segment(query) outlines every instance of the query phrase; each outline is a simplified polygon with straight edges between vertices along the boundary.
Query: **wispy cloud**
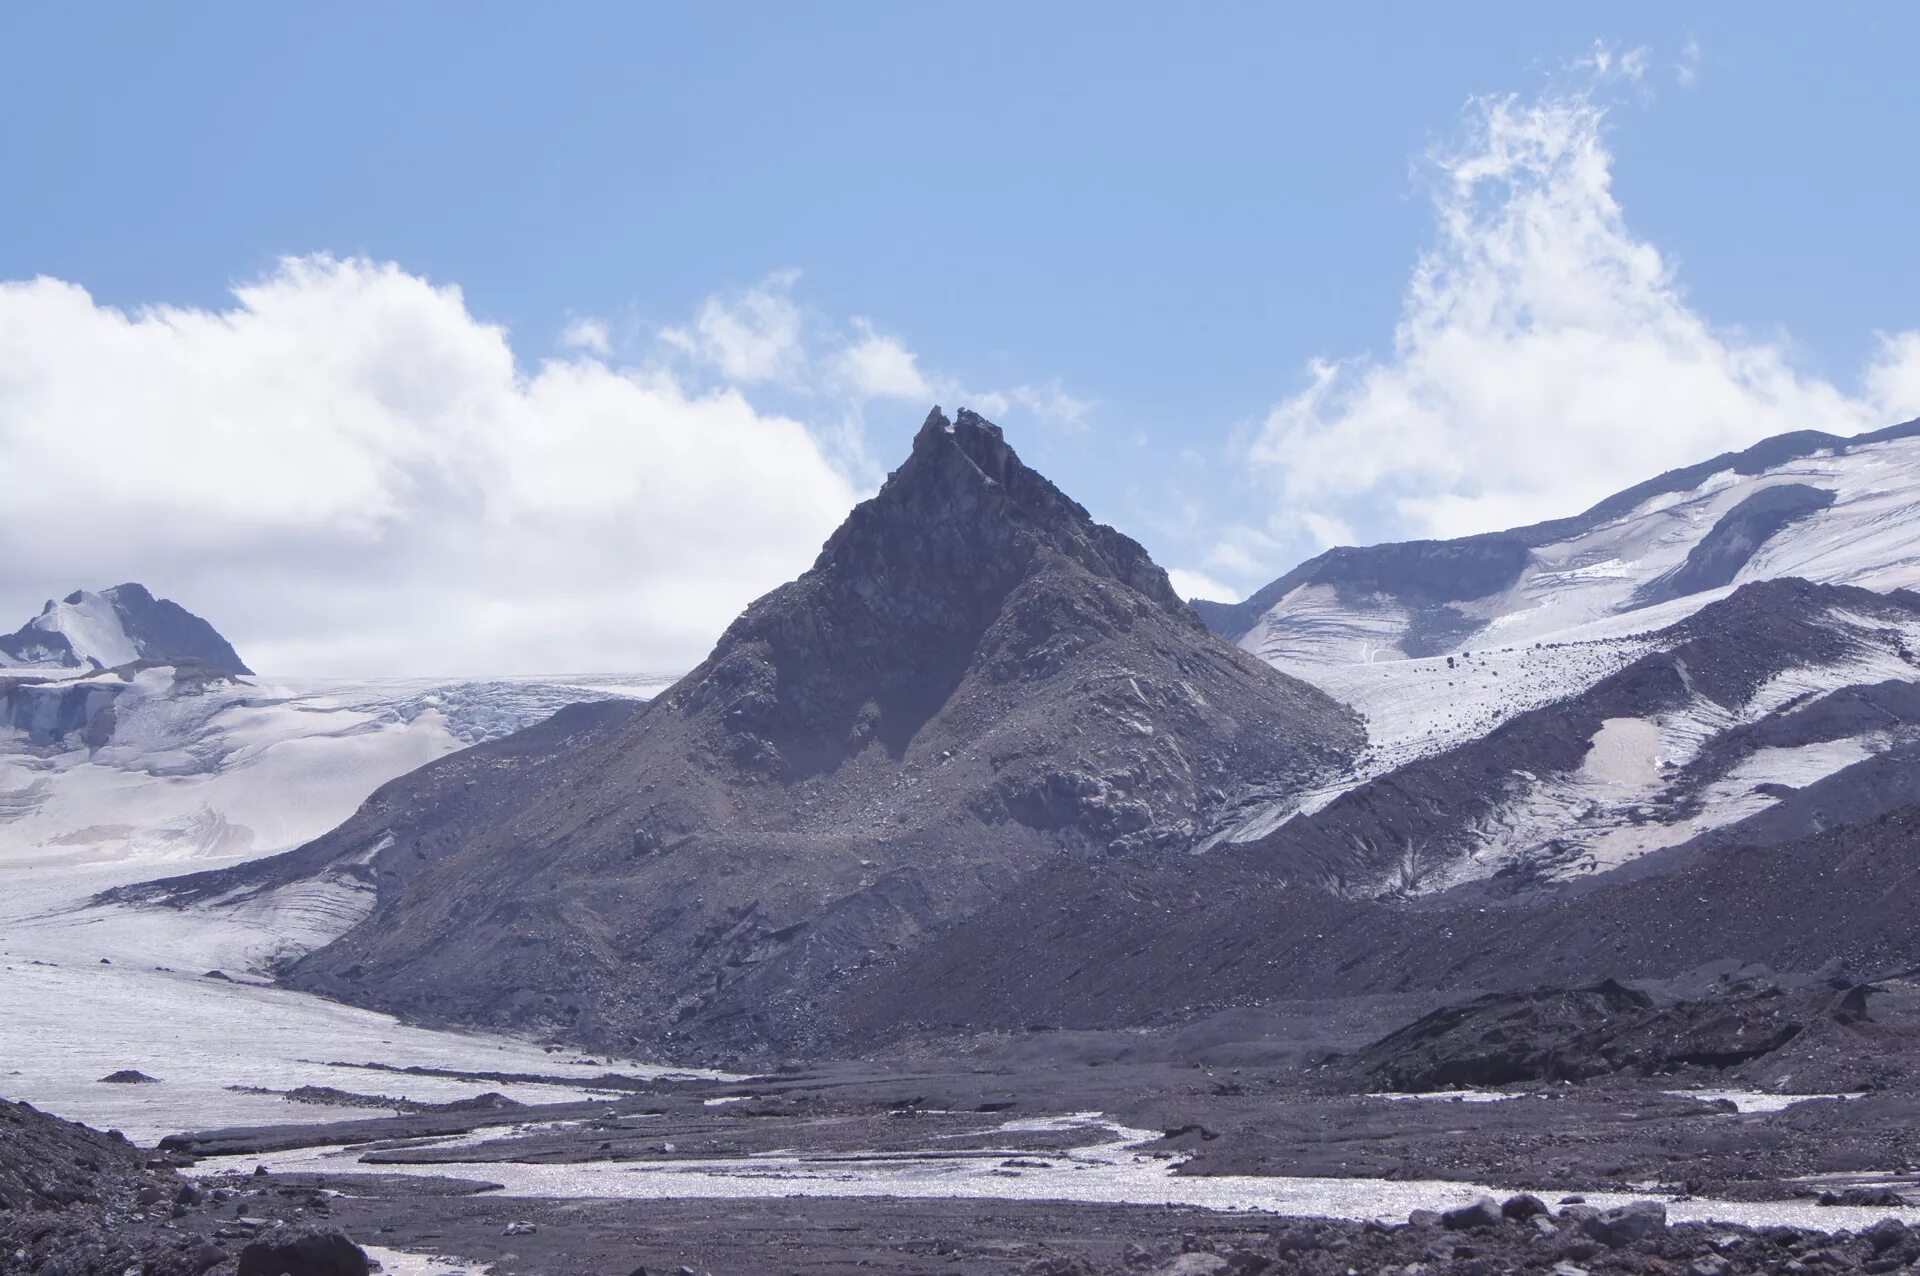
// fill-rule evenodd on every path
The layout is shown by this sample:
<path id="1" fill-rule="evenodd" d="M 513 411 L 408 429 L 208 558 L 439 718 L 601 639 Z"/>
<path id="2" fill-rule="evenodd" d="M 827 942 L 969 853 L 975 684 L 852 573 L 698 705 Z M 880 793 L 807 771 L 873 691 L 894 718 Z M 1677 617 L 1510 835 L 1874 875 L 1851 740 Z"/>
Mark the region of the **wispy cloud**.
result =
<path id="1" fill-rule="evenodd" d="M 604 358 L 611 355 L 612 348 L 610 328 L 606 321 L 598 318 L 585 316 L 571 318 L 562 329 L 558 338 L 558 344 L 565 349 L 580 351 Z"/>
<path id="2" fill-rule="evenodd" d="M 1233 587 L 1203 573 L 1174 567 L 1167 572 L 1175 590 L 1184 599 L 1203 599 L 1222 602 L 1238 602 L 1243 595 Z"/>
<path id="3" fill-rule="evenodd" d="M 878 332 L 871 321 L 857 316 L 852 322 L 853 336 L 830 360 L 830 373 L 836 388 L 855 400 L 890 399 L 925 400 L 934 396 L 934 388 L 920 370 L 917 357 L 899 338 Z"/>
<path id="4" fill-rule="evenodd" d="M 698 362 L 709 365 L 730 381 L 749 384 L 761 382 L 797 383 L 806 373 L 806 357 L 802 339 L 804 319 L 791 293 L 801 273 L 791 268 L 775 272 L 753 287 L 706 298 L 690 326 L 666 328 L 660 335 L 666 343 Z"/>
<path id="5" fill-rule="evenodd" d="M 1702 48 L 1696 37 L 1689 36 L 1673 68 L 1676 81 L 1682 88 L 1691 89 L 1697 86 L 1699 82 L 1702 60 Z"/>

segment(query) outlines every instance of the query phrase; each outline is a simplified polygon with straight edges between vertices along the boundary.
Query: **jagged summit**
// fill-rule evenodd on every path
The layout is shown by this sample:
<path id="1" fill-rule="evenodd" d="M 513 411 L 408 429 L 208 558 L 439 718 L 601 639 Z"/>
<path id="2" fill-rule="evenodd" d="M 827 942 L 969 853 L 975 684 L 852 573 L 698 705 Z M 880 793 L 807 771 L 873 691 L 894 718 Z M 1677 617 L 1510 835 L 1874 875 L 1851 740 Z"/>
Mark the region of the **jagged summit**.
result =
<path id="1" fill-rule="evenodd" d="M 1042 675 L 1105 632 L 1133 628 L 1140 616 L 1182 631 L 1204 628 L 1140 545 L 1090 518 L 1087 511 L 1022 462 L 995 425 L 964 409 L 951 422 L 936 407 L 915 437 L 911 453 L 875 496 L 857 506 L 829 539 L 809 572 L 755 602 L 725 633 L 711 658 L 666 699 L 683 712 L 724 701 L 729 728 L 755 740 L 747 749 L 765 770 L 791 777 L 830 767 L 877 739 L 898 758 L 971 671 L 1002 681 Z"/>
<path id="2" fill-rule="evenodd" d="M 1181 619 L 1198 622 L 1142 547 L 1116 530 L 1094 522 L 1085 509 L 1020 460 L 998 426 L 963 408 L 951 422 L 936 406 L 914 438 L 911 454 L 876 496 L 858 506 L 825 544 L 813 571 L 839 570 L 864 575 L 894 571 L 915 553 L 928 555 L 932 564 L 1003 576 L 1024 568 L 1043 547 L 1068 556 L 1090 571 L 1124 583 Z M 1000 562 L 958 561 L 956 554 L 1002 554 Z"/>
<path id="3" fill-rule="evenodd" d="M 881 490 L 851 512 L 807 572 L 756 601 L 731 625 L 702 665 L 629 719 L 555 726 L 538 743 L 491 745 L 429 766 L 380 792 L 342 829 L 260 870 L 284 878 L 350 864 L 378 885 L 379 903 L 366 921 L 294 969 L 297 984 L 392 1009 L 528 1027 L 559 1026 L 596 1039 L 688 1043 L 701 1053 L 819 1040 L 848 966 L 923 943 L 1061 855 L 1143 860 L 1185 853 L 1253 794 L 1304 790 L 1345 765 L 1365 743 L 1357 716 L 1333 699 L 1252 659 L 1201 626 L 1139 544 L 1103 525 L 1020 460 L 997 427 L 967 410 L 950 420 L 935 410 Z"/>
<path id="4" fill-rule="evenodd" d="M 112 668 L 141 661 L 159 664 L 195 663 L 219 672 L 251 674 L 231 645 L 208 622 L 168 599 L 157 599 L 142 585 L 130 582 L 96 592 L 77 590 L 58 601 L 49 600 L 39 615 L 12 635 L 0 638 L 0 663 Z"/>

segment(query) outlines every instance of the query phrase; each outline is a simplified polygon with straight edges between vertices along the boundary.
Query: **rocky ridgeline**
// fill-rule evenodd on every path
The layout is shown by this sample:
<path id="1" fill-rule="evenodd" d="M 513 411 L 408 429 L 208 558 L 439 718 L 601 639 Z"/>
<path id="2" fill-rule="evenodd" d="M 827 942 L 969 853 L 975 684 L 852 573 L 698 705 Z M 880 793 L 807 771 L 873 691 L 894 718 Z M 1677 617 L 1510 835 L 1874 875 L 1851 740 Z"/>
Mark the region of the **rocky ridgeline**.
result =
<path id="1" fill-rule="evenodd" d="M 1666 1206 L 1648 1199 L 1602 1210 L 1569 1196 L 1555 1209 L 1533 1194 L 1519 1194 L 1501 1202 L 1491 1197 L 1445 1212 L 1416 1209 L 1404 1226 L 1333 1221 L 1289 1222 L 1276 1226 L 1265 1241 L 1215 1251 L 1190 1235 L 1178 1248 L 1129 1245 L 1123 1263 L 1102 1265 L 1078 1256 L 1045 1260 L 1028 1268 L 1029 1276 L 1373 1276 L 1484 1276 L 1520 1272 L 1570 1276 L 1658 1273 L 1662 1276 L 1745 1276 L 1750 1273 L 1906 1272 L 1920 1262 L 1920 1235 L 1891 1216 L 1858 1233 L 1825 1233 L 1785 1227 L 1754 1229 L 1699 1223 L 1669 1225 Z"/>

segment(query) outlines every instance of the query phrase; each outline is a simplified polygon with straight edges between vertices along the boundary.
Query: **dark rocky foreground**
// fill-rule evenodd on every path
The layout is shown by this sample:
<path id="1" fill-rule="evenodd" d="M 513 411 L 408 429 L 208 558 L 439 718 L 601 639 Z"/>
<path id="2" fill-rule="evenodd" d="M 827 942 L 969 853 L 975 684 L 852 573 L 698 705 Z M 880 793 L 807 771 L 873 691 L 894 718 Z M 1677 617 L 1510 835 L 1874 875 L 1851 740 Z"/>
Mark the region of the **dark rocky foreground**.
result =
<path id="1" fill-rule="evenodd" d="M 1756 1230 L 1709 1224 L 1668 1225 L 1657 1202 L 1610 1212 L 1541 1203 L 1542 1215 L 1510 1219 L 1492 1202 L 1462 1219 L 1420 1212 L 1406 1225 L 1291 1219 L 1258 1213 L 1020 1201 L 802 1199 L 620 1202 L 501 1201 L 482 1195 L 405 1197 L 389 1186 L 344 1182 L 330 1209 L 330 1221 L 408 1252 L 486 1255 L 497 1276 L 668 1273 L 758 1274 L 895 1273 L 985 1273 L 1027 1276 L 1090 1276 L 1094 1273 L 1193 1276 L 1234 1273 L 1399 1273 L 1459 1276 L 1512 1272 L 1721 1274 L 1794 1271 L 1905 1272 L 1920 1254 L 1920 1236 L 1898 1222 L 1843 1236 L 1786 1228 Z M 304 1185 L 282 1184 L 275 1208 L 295 1213 Z"/>
<path id="2" fill-rule="evenodd" d="M 151 1152 L 12 1104 L 0 1108 L 0 1273 L 249 1273 L 247 1247 L 337 1233 L 364 1245 L 450 1256 L 444 1271 L 489 1264 L 496 1276 L 710 1272 L 1363 1273 L 1903 1271 L 1920 1258 L 1920 1236 L 1880 1221 L 1920 1185 L 1920 994 L 1897 984 L 1869 996 L 1750 972 L 1737 980 L 1503 995 L 1440 1008 L 1422 996 L 1293 1003 L 1211 1015 L 1160 1032 L 1030 1032 L 977 1039 L 958 1053 L 835 1063 L 728 1082 L 606 1077 L 602 1099 L 534 1108 L 486 1101 L 382 1117 L 357 1112 L 346 1091 L 320 1096 L 344 1110 L 336 1123 L 181 1133 Z M 1278 1210 L 1062 1200 L 1087 1173 L 1115 1175 L 1169 1197 L 1219 1189 L 1218 1203 L 1251 1200 L 1277 1181 L 1312 1181 L 1318 1210 L 1369 1212 L 1383 1184 L 1405 1194 L 1392 1224 L 1296 1218 Z M 1521 1057 L 1575 1063 L 1579 1081 L 1538 1069 L 1472 1101 L 1372 1094 L 1407 1061 L 1485 1060 L 1489 1036 L 1503 1033 Z M 1831 1081 L 1853 1075 L 1867 1093 L 1754 1112 L 1695 1090 L 1773 1088 L 1818 1057 Z M 1819 1229 L 1666 1222 L 1701 1199 L 1836 1221 Z M 622 1179 L 649 1172 L 657 1184 L 726 1182 L 720 1199 L 619 1197 Z M 533 1172 L 576 1175 L 572 1199 L 508 1196 L 494 1186 Z M 1700 1059 L 1694 1045 L 1766 1032 L 1785 1040 L 1738 1062 Z M 897 1196 L 784 1196 L 873 1176 L 899 1175 Z M 931 1177 L 970 1176 L 985 1199 L 914 1199 Z M 1500 1204 L 1454 1213 L 1478 1191 L 1458 1184 L 1497 1184 Z M 1116 1152 L 1112 1127 L 1137 1129 L 1141 1142 Z M 1412 1077 L 1414 1084 L 1476 1079 L 1448 1072 Z M 1564 1198 L 1606 1193 L 1608 1210 Z"/>

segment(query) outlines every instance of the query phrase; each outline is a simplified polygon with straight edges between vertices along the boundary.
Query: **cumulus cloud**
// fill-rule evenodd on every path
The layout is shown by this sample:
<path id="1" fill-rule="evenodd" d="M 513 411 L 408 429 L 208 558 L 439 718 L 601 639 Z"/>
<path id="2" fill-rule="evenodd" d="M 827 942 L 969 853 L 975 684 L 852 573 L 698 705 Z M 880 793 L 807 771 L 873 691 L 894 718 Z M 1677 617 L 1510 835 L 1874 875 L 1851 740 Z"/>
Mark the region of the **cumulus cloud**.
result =
<path id="1" fill-rule="evenodd" d="M 1845 434 L 1920 413 L 1920 332 L 1888 335 L 1854 391 L 1797 370 L 1785 343 L 1717 329 L 1690 306 L 1669 260 L 1629 229 L 1614 193 L 1603 103 L 1589 90 L 1475 99 L 1460 143 L 1429 155 L 1437 238 L 1416 264 L 1388 356 L 1314 360 L 1299 390 L 1275 407 L 1244 446 L 1247 460 L 1276 483 L 1285 511 L 1270 533 L 1305 519 L 1319 532 L 1347 523 L 1386 535 L 1460 535 L 1570 513 L 1650 475 L 1788 430 L 1814 428 Z M 1647 55 L 1596 51 L 1588 70 L 1594 78 L 1639 80 Z"/>
<path id="2" fill-rule="evenodd" d="M 437 286 L 392 265 L 317 257 L 288 260 L 218 309 L 112 309 L 73 284 L 50 279 L 0 284 L 0 599 L 23 621 L 47 594 L 137 579 L 211 618 L 258 668 L 284 673 L 460 673 L 687 668 L 750 598 L 803 569 L 858 494 L 801 421 L 760 410 L 735 388 L 693 390 L 668 371 L 610 369 L 585 329 L 574 356 L 522 367 L 502 329 L 473 318 L 457 288 Z M 704 309 L 690 332 L 743 381 L 768 374 L 782 359 L 781 308 L 746 299 L 744 326 Z"/>

